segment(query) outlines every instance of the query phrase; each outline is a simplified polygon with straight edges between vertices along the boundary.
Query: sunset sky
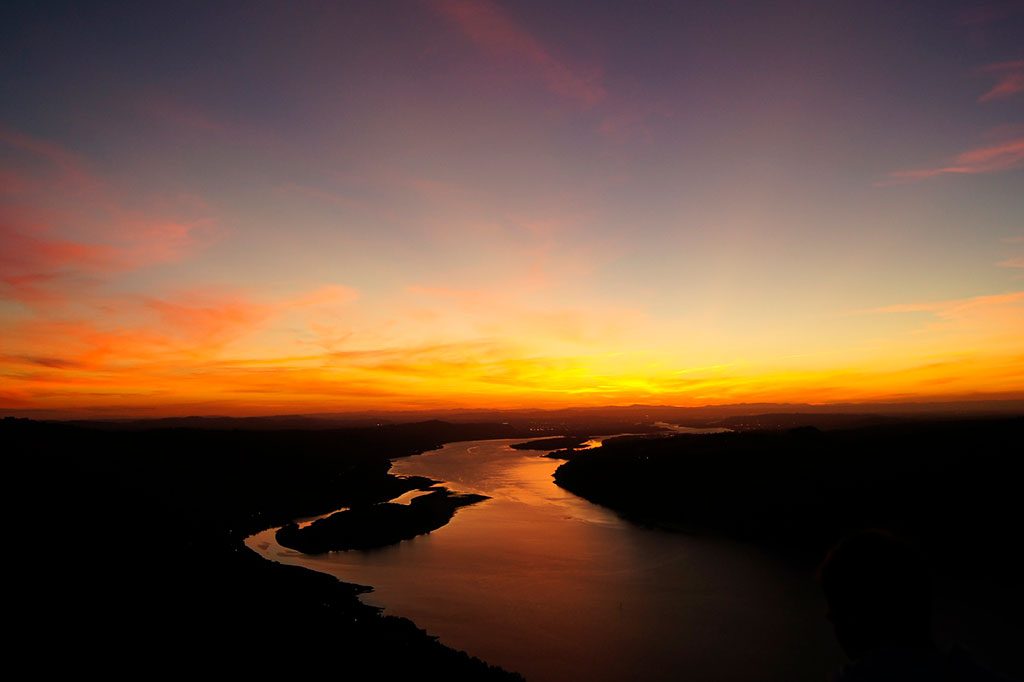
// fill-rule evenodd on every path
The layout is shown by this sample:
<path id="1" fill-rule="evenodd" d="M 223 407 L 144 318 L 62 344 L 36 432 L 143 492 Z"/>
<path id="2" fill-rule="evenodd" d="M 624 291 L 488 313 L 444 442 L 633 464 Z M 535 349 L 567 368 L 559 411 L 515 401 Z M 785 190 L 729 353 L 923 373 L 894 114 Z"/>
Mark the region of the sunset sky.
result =
<path id="1" fill-rule="evenodd" d="M 639 403 L 693 405 L 759 401 L 816 402 L 1024 397 L 1024 1 L 599 2 L 410 0 L 401 2 L 288 2 L 8 3 L 0 18 L 0 414 L 99 416 L 285 413 L 456 407 L 543 407 Z"/>

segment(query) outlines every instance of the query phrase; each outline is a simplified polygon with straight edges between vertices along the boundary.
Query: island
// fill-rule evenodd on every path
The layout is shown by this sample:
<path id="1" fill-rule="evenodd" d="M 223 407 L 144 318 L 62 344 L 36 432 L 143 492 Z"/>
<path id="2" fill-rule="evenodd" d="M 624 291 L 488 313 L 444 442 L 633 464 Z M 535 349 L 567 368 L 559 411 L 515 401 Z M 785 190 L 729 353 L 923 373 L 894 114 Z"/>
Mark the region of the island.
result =
<path id="1" fill-rule="evenodd" d="M 522 677 L 450 648 L 407 619 L 388 615 L 358 598 L 370 589 L 303 568 L 268 561 L 243 545 L 246 537 L 263 530 L 346 507 L 368 507 L 433 483 L 430 479 L 392 476 L 390 459 L 434 449 L 451 440 L 523 437 L 529 432 L 500 424 L 451 424 L 436 421 L 367 427 L 294 428 L 270 419 L 240 424 L 238 419 L 74 424 L 7 418 L 0 420 L 8 482 L 23 493 L 21 508 L 26 520 L 9 524 L 9 541 L 22 559 L 11 562 L 17 591 L 12 616 L 33 641 L 59 643 L 49 655 L 113 677 L 138 676 L 144 664 L 183 676 L 199 669 L 253 679 L 293 676 L 298 672 L 332 672 L 346 679 L 411 679 L 428 675 L 444 680 L 522 681 Z M 443 507 L 470 502 L 458 499 L 426 503 L 435 519 L 444 517 Z"/>
<path id="2" fill-rule="evenodd" d="M 442 487 L 412 499 L 407 505 L 388 502 L 362 506 L 332 514 L 301 527 L 294 522 L 281 527 L 276 534 L 277 542 L 283 546 L 309 554 L 355 549 L 368 549 L 389 545 L 438 529 L 449 522 L 458 508 L 485 500 L 486 496 L 474 494 L 454 493 Z"/>

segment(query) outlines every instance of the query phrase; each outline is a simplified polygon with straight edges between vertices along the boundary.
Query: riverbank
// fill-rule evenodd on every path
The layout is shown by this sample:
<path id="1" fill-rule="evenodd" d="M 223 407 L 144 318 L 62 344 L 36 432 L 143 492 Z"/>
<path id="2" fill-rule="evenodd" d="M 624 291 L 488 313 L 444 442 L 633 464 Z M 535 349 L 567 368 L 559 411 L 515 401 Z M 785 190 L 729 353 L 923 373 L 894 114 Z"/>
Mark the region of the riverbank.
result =
<path id="1" fill-rule="evenodd" d="M 113 432 L 23 420 L 0 420 L 0 441 L 5 444 L 8 481 L 24 492 L 20 511 L 32 521 L 9 523 L 22 560 L 16 562 L 14 618 L 27 638 L 27 651 L 50 672 L 99 671 L 114 677 L 131 675 L 141 662 L 173 670 L 206 670 L 266 676 L 268 671 L 397 676 L 433 674 L 448 680 L 514 680 L 522 678 L 443 645 L 407 619 L 385 615 L 357 598 L 366 588 L 303 569 L 265 561 L 243 545 L 244 538 L 267 527 L 349 506 L 388 500 L 424 483 L 390 476 L 391 458 L 424 452 L 463 435 L 482 437 L 508 435 L 508 426 L 470 425 L 463 429 L 438 423 L 377 429 L 265 432 L 158 429 L 134 432 Z"/>
<path id="2" fill-rule="evenodd" d="M 555 470 L 555 482 L 565 489 L 620 512 L 635 521 L 668 528 L 710 529 L 746 539 L 803 544 L 813 543 L 821 550 L 845 532 L 871 524 L 895 525 L 923 536 L 946 535 L 953 530 L 982 532 L 990 550 L 997 553 L 1006 543 L 987 542 L 1010 530 L 1020 504 L 1016 472 L 1019 444 L 1024 441 L 1024 418 L 919 422 L 826 431 L 811 427 L 655 438 L 610 439 L 600 448 L 571 459 Z M 999 569 L 1005 562 L 993 560 L 991 568 Z"/>
<path id="3" fill-rule="evenodd" d="M 938 613 L 938 636 L 949 644 L 969 641 L 978 657 L 993 668 L 1019 676 L 1024 669 L 1018 652 L 1022 565 L 1016 547 L 1022 508 L 1019 479 L 1020 443 L 1024 442 L 1024 418 L 921 421 L 825 431 L 809 427 L 782 430 L 610 441 L 601 448 L 572 458 L 555 470 L 555 482 L 567 490 L 609 508 L 635 523 L 679 532 L 727 536 L 769 548 L 774 547 L 816 558 L 847 533 L 864 528 L 888 528 L 914 541 L 930 556 L 940 599 L 945 600 Z"/>

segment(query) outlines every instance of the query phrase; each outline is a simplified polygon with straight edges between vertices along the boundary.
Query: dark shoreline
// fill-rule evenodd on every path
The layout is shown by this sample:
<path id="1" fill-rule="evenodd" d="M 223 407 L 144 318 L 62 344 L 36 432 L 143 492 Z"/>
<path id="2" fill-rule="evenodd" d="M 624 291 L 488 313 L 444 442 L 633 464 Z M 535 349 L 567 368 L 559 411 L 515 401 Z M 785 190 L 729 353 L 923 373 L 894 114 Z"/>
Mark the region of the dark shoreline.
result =
<path id="1" fill-rule="evenodd" d="M 21 504 L 32 523 L 15 522 L 12 542 L 29 561 L 18 562 L 14 584 L 29 586 L 17 595 L 14 616 L 24 633 L 46 633 L 31 640 L 50 671 L 66 674 L 85 669 L 126 677 L 157 661 L 171 670 L 210 669 L 263 677 L 298 670 L 392 677 L 430 672 L 444 680 L 515 680 L 523 678 L 446 646 L 407 619 L 387 615 L 357 598 L 369 589 L 305 569 L 267 561 L 244 545 L 245 538 L 264 529 L 349 506 L 364 506 L 392 499 L 427 482 L 390 475 L 391 458 L 419 454 L 455 440 L 520 436 L 508 425 L 449 425 L 441 423 L 310 432 L 173 429 L 116 432 L 6 418 L 0 421 L 9 479 L 25 492 Z"/>
<path id="2" fill-rule="evenodd" d="M 668 529 L 715 530 L 738 538 L 795 544 L 830 543 L 837 535 L 872 522 L 901 525 L 924 534 L 984 521 L 988 530 L 1008 530 L 1015 508 L 1021 508 L 1014 481 L 1015 465 L 1022 460 L 1017 450 L 1024 437 L 1024 417 L 1000 419 L 945 420 L 825 431 L 812 427 L 699 435 L 681 434 L 658 438 L 620 438 L 607 440 L 601 448 L 586 451 L 559 466 L 553 477 L 558 485 L 593 502 L 609 507 L 635 522 Z"/>
<path id="3" fill-rule="evenodd" d="M 20 506 L 29 523 L 10 517 L 22 561 L 16 618 L 27 633 L 39 632 L 41 651 L 61 651 L 52 667 L 62 672 L 83 666 L 129 675 L 140 658 L 186 668 L 205 663 L 245 674 L 265 675 L 268 668 L 347 671 L 389 676 L 433 672 L 443 679 L 522 679 L 443 645 L 407 619 L 386 616 L 357 597 L 370 589 L 309 570 L 268 561 L 244 546 L 245 537 L 295 520 L 380 503 L 433 482 L 390 475 L 391 459 L 421 453 L 458 440 L 531 437 L 531 431 L 506 425 L 452 425 L 439 422 L 361 429 L 266 431 L 171 429 L 114 431 L 6 418 L 0 425 L 11 480 L 28 494 Z M 1011 553 L 1021 503 L 1014 470 L 1024 419 L 935 420 L 823 432 L 813 428 L 706 435 L 616 439 L 573 458 L 557 470 L 555 483 L 644 525 L 720 535 L 815 556 L 848 527 L 890 524 L 939 550 L 947 571 L 964 580 L 962 598 L 977 603 L 977 573 L 999 587 L 998 598 L 1020 589 L 1019 568 Z M 995 669 L 1020 674 L 1013 646 L 1015 609 L 1008 598 L 994 629 L 978 638 Z"/>
<path id="4" fill-rule="evenodd" d="M 578 453 L 555 470 L 555 484 L 592 502 L 610 508 L 631 522 L 657 529 L 732 538 L 799 559 L 810 574 L 829 548 L 844 535 L 865 528 L 885 528 L 907 538 L 928 556 L 937 597 L 936 636 L 944 647 L 967 645 L 980 663 L 1005 674 L 1024 677 L 1019 610 L 1024 604 L 1023 565 L 1016 546 L 1024 505 L 1020 490 L 1020 446 L 1024 441 L 1024 418 L 919 421 L 823 431 L 813 427 L 611 441 L 599 449 Z"/>

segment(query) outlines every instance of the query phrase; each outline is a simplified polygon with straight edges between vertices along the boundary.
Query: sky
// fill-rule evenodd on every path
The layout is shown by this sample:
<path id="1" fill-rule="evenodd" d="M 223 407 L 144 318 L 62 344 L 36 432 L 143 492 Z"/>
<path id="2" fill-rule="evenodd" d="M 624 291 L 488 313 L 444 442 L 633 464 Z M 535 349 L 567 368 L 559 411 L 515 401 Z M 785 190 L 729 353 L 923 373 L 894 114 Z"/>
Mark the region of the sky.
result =
<path id="1" fill-rule="evenodd" d="M 641 403 L 695 405 L 769 401 L 815 403 L 1024 397 L 1024 2 L 1014 0 L 585 2 L 411 0 L 396 2 L 5 3 L 0 13 L 0 413 L 65 417 L 304 413 L 378 409 L 552 407 Z"/>

